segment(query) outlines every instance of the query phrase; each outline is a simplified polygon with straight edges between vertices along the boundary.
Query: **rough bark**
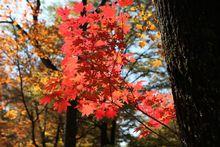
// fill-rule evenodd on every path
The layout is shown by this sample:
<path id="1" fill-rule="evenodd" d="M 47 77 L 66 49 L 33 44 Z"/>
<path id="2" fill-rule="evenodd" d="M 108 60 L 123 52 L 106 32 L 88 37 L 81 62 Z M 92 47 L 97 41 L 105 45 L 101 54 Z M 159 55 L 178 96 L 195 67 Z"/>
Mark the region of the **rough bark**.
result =
<path id="1" fill-rule="evenodd" d="M 66 114 L 66 118 L 65 131 L 65 135 L 64 146 L 67 147 L 75 147 L 76 145 L 76 138 L 78 125 L 77 124 L 77 109 L 75 109 L 75 108 L 77 104 L 77 102 L 75 101 L 71 101 L 71 106 L 68 106 Z"/>
<path id="2" fill-rule="evenodd" d="M 217 146 L 220 142 L 220 72 L 219 74 L 220 68 L 219 64 L 220 62 L 219 33 L 218 16 L 218 3 L 213 1 L 197 0 L 156 0 L 155 2 L 158 13 L 160 19 L 163 45 L 165 50 L 165 55 L 171 82 L 172 90 L 176 111 L 177 119 L 180 129 L 183 145 L 188 146 Z"/>

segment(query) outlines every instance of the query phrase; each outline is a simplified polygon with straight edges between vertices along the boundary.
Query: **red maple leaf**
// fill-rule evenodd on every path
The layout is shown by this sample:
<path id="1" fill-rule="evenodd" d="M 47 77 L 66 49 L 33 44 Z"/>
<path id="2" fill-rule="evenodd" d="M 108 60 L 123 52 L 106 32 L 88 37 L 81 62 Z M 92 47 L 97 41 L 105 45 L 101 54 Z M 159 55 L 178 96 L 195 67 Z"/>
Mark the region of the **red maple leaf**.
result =
<path id="1" fill-rule="evenodd" d="M 56 101 L 54 104 L 54 109 L 58 111 L 60 113 L 64 111 L 66 111 L 67 107 L 71 105 L 70 104 L 67 100 L 61 99 L 63 100 Z"/>
<path id="2" fill-rule="evenodd" d="M 76 13 L 80 14 L 83 10 L 84 8 L 83 3 L 75 3 L 74 6 L 73 11 Z"/>
<path id="3" fill-rule="evenodd" d="M 122 7 L 128 6 L 133 4 L 133 0 L 118 0 L 119 5 Z"/>
<path id="4" fill-rule="evenodd" d="M 92 8 L 94 8 L 92 4 L 90 3 L 91 4 L 87 4 L 86 7 L 86 11 L 90 11 L 94 9 Z"/>
<path id="5" fill-rule="evenodd" d="M 68 17 L 70 13 L 70 8 L 69 10 L 66 6 L 65 8 L 61 8 L 57 9 L 57 14 L 63 19 L 61 20 L 65 20 L 69 18 Z"/>
<path id="6" fill-rule="evenodd" d="M 114 118 L 115 117 L 117 113 L 116 110 L 115 110 L 112 108 L 108 109 L 106 111 L 106 117 L 109 118 Z"/>
<path id="7" fill-rule="evenodd" d="M 52 98 L 50 96 L 46 96 L 41 99 L 40 100 L 40 104 L 41 104 L 45 105 L 50 103 Z"/>
<path id="8" fill-rule="evenodd" d="M 91 113 L 92 115 L 95 109 L 96 109 L 95 105 L 91 104 L 86 104 L 82 106 L 81 111 L 81 112 L 83 116 L 89 116 Z"/>
<path id="9" fill-rule="evenodd" d="M 97 109 L 99 110 L 96 110 L 95 115 L 98 120 L 102 119 L 105 115 L 105 111 L 101 109 Z"/>
<path id="10" fill-rule="evenodd" d="M 103 46 L 107 44 L 105 41 L 100 40 L 96 42 L 95 45 L 97 47 Z"/>
<path id="11" fill-rule="evenodd" d="M 102 14 L 107 18 L 110 18 L 115 16 L 116 12 L 115 8 L 108 6 L 101 6 L 100 9 L 102 10 Z"/>

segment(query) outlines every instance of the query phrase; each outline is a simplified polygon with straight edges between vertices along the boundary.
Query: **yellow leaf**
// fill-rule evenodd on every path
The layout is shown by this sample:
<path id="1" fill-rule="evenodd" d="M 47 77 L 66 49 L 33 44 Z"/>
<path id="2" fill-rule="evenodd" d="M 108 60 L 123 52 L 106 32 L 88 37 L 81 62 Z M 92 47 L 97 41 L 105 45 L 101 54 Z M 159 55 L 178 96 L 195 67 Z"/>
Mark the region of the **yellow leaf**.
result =
<path id="1" fill-rule="evenodd" d="M 157 46 L 158 48 L 162 48 L 162 47 L 161 43 L 158 43 Z"/>
<path id="2" fill-rule="evenodd" d="M 131 7 L 130 10 L 132 11 L 136 11 L 136 7 Z"/>
<path id="3" fill-rule="evenodd" d="M 162 66 L 162 61 L 158 59 L 155 60 L 151 62 L 151 63 L 153 67 L 158 67 Z"/>
<path id="4" fill-rule="evenodd" d="M 147 30 L 147 26 L 143 26 L 143 31 L 146 31 Z"/>
<path id="5" fill-rule="evenodd" d="M 141 38 L 142 34 L 140 33 L 136 33 L 136 36 L 140 38 Z"/>
<path id="6" fill-rule="evenodd" d="M 145 41 L 141 41 L 140 40 L 139 45 L 141 48 L 145 47 L 147 43 Z"/>
<path id="7" fill-rule="evenodd" d="M 24 110 L 20 112 L 22 113 L 21 114 L 25 116 L 26 115 L 26 111 Z"/>
<path id="8" fill-rule="evenodd" d="M 137 24 L 136 27 L 137 29 L 142 30 L 142 26 L 143 27 L 141 24 Z"/>
<path id="9" fill-rule="evenodd" d="M 15 20 L 13 23 L 14 26 L 18 25 L 18 24 Z"/>
<path id="10" fill-rule="evenodd" d="M 156 29 L 155 25 L 150 25 L 149 29 L 152 30 L 156 30 Z"/>
<path id="11" fill-rule="evenodd" d="M 7 113 L 3 116 L 12 120 L 16 118 L 17 116 L 18 115 L 16 110 L 11 110 L 7 112 Z"/>
<path id="12" fill-rule="evenodd" d="M 155 35 L 149 35 L 150 38 L 153 42 L 156 38 Z"/>
<path id="13" fill-rule="evenodd" d="M 144 39 L 145 37 L 146 39 L 146 35 L 145 34 L 141 34 L 140 38 Z"/>
<path id="14" fill-rule="evenodd" d="M 159 31 L 156 35 L 157 38 L 161 38 L 161 35 Z"/>
<path id="15" fill-rule="evenodd" d="M 151 17 L 153 15 L 152 12 L 148 12 L 147 17 Z"/>
<path id="16" fill-rule="evenodd" d="M 42 89 L 38 86 L 40 85 L 34 85 L 33 88 L 34 91 L 37 92 L 41 90 Z"/>
<path id="17" fill-rule="evenodd" d="M 153 31 L 154 30 L 156 30 L 156 27 L 152 22 L 148 21 L 148 26 L 149 24 L 148 28 Z"/>

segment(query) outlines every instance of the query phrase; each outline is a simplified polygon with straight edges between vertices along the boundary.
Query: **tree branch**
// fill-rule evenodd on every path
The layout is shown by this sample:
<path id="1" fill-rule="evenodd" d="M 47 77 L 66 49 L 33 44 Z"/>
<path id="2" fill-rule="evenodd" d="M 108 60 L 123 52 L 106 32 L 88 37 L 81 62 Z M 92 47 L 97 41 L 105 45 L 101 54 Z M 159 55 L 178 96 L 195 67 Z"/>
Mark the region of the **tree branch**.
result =
<path id="1" fill-rule="evenodd" d="M 0 24 L 8 23 L 9 24 L 13 24 L 13 21 L 0 21 Z"/>
<path id="2" fill-rule="evenodd" d="M 22 34 L 26 35 L 30 41 L 31 40 L 32 40 L 29 34 L 28 35 L 28 31 L 27 33 L 17 22 L 15 26 L 14 24 L 14 21 L 10 16 L 10 20 L 12 21 L 0 21 L 0 23 L 5 23 L 12 24 L 12 26 L 14 26 L 19 30 L 23 33 Z M 48 68 L 53 70 L 58 71 L 58 68 L 54 65 L 50 59 L 46 58 L 44 58 L 40 57 L 41 60 L 44 65 Z M 41 48 L 38 41 L 36 39 L 35 41 L 37 45 L 36 47 L 39 48 Z"/>
<path id="3" fill-rule="evenodd" d="M 33 116 L 28 108 L 27 104 L 25 100 L 25 97 L 23 87 L 23 79 L 22 75 L 19 61 L 17 61 L 18 72 L 19 74 L 20 84 L 20 88 L 22 100 L 23 103 L 29 119 L 31 121 L 32 131 L 31 130 L 32 134 L 32 142 L 35 147 L 39 147 L 38 146 L 35 139 L 35 122 Z"/>

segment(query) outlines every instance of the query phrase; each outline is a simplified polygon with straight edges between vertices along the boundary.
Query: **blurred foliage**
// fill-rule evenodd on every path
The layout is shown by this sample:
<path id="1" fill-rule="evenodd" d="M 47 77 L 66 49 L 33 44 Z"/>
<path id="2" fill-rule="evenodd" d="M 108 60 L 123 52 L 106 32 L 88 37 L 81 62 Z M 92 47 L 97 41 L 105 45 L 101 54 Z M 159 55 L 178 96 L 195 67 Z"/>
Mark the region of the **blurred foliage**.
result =
<path id="1" fill-rule="evenodd" d="M 62 39 L 58 32 L 59 19 L 55 18 L 55 11 L 57 6 L 46 7 L 42 5 L 38 8 L 37 0 L 32 0 L 28 1 L 22 0 L 5 0 L 0 3 L 0 98 L 0 146 L 56 146 L 63 146 L 64 122 L 64 114 L 59 114 L 52 109 L 50 105 L 45 106 L 39 105 L 39 99 L 43 96 L 45 91 L 44 86 L 51 78 L 61 76 L 60 72 L 49 69 L 43 63 L 41 58 L 49 59 L 59 70 L 60 68 Z M 133 5 L 123 10 L 128 12 L 131 16 L 130 20 L 131 28 L 129 35 L 125 38 L 128 46 L 126 52 L 134 54 L 134 62 L 128 64 L 124 69 L 122 75 L 127 81 L 134 82 L 144 80 L 146 89 L 147 90 L 155 89 L 167 92 L 170 88 L 161 44 L 160 33 L 158 30 L 158 23 L 152 1 L 148 0 L 135 0 Z M 158 133 L 166 137 L 171 142 L 168 143 L 154 135 L 150 135 L 145 138 L 139 139 L 135 136 L 134 130 L 140 125 L 136 119 L 141 119 L 147 117 L 139 113 L 133 108 L 127 105 L 119 114 L 117 118 L 116 141 L 118 146 L 122 142 L 127 142 L 129 146 L 135 147 L 154 146 L 179 146 L 179 140 L 170 131 L 162 127 Z M 100 136 L 99 122 L 93 118 L 85 118 L 78 114 L 79 118 L 78 135 L 78 146 L 96 146 L 99 144 Z M 41 14 L 46 11 L 51 16 L 47 18 L 42 18 Z M 175 122 L 169 125 L 175 130 L 178 130 L 174 127 Z M 111 120 L 107 120 L 110 129 Z M 97 1 L 91 0 L 97 6 Z M 42 0 L 42 4 L 47 2 Z M 109 135 L 111 130 L 108 130 Z"/>

